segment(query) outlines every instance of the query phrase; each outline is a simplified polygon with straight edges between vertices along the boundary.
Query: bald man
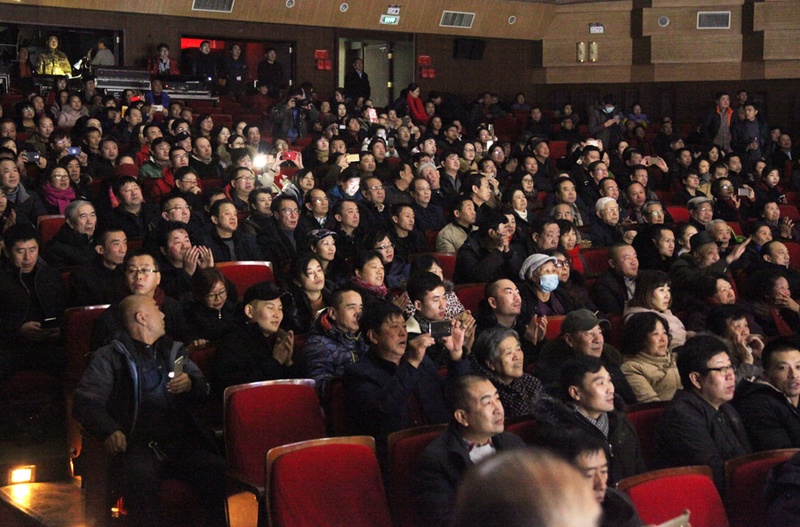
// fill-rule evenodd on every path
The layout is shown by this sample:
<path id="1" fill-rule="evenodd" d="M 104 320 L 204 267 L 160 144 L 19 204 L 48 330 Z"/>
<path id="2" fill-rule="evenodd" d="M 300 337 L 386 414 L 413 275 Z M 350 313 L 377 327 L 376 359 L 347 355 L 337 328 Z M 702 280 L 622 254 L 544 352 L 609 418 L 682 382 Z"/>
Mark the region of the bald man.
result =
<path id="1" fill-rule="evenodd" d="M 209 387 L 202 373 L 189 358 L 187 347 L 165 336 L 165 317 L 152 295 L 132 294 L 118 304 L 124 330 L 116 334 L 112 342 L 96 351 L 76 390 L 73 415 L 89 436 L 102 443 L 120 477 L 131 525 L 163 526 L 160 503 L 160 488 L 162 479 L 181 479 L 193 487 L 204 505 L 209 525 L 224 525 L 224 496 L 225 460 L 217 454 L 212 432 L 196 417 L 194 411 L 208 397 Z"/>

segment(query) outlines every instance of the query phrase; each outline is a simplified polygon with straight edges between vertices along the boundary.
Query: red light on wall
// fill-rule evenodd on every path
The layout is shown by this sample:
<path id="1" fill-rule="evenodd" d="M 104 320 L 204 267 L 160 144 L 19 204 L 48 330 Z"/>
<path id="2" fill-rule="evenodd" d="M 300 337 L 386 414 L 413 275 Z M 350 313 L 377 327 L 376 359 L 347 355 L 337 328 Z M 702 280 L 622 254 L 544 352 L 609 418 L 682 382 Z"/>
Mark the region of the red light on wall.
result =
<path id="1" fill-rule="evenodd" d="M 431 65 L 432 61 L 431 57 L 427 55 L 419 55 L 417 60 L 418 64 L 419 65 L 423 66 L 427 66 Z"/>

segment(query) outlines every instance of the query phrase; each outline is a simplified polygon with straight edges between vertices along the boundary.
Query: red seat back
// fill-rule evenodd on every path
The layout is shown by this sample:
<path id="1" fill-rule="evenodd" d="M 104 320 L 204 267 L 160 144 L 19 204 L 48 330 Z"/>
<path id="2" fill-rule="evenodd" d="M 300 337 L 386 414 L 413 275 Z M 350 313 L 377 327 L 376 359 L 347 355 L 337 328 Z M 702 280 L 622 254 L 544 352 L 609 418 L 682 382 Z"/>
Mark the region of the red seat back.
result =
<path id="1" fill-rule="evenodd" d="M 466 309 L 472 312 L 473 315 L 477 315 L 480 302 L 485 298 L 485 283 L 471 283 L 469 284 L 460 284 L 455 287 L 455 292 L 457 296 Z"/>
<path id="2" fill-rule="evenodd" d="M 800 220 L 800 212 L 796 206 L 791 204 L 779 204 L 780 213 L 782 218 L 787 217 L 796 222 Z"/>
<path id="3" fill-rule="evenodd" d="M 549 144 L 549 150 L 550 154 L 549 157 L 552 159 L 561 159 L 567 155 L 567 141 L 551 141 Z"/>
<path id="4" fill-rule="evenodd" d="M 388 438 L 388 450 L 393 484 L 390 499 L 390 503 L 395 527 L 412 527 L 416 525 L 414 520 L 412 487 L 413 475 L 419 456 L 431 442 L 444 432 L 448 425 L 440 424 L 404 430 L 392 433 Z"/>
<path id="5" fill-rule="evenodd" d="M 800 270 L 800 244 L 795 242 L 791 242 L 785 241 L 784 244 L 787 248 L 789 252 L 790 262 L 790 267 Z"/>
<path id="6" fill-rule="evenodd" d="M 674 206 L 667 206 L 666 209 L 667 211 L 673 219 L 675 223 L 684 222 L 688 222 L 690 218 L 689 212 L 687 208 L 682 206 Z"/>
<path id="7" fill-rule="evenodd" d="M 553 316 L 547 317 L 548 323 L 545 335 L 546 339 L 552 340 L 557 338 L 561 333 L 561 327 L 565 316 L 560 315 L 558 316 Z"/>
<path id="8" fill-rule="evenodd" d="M 537 428 L 537 422 L 533 416 L 527 415 L 508 421 L 505 427 L 505 431 L 516 435 L 522 439 L 527 445 L 534 445 L 534 439 Z"/>
<path id="9" fill-rule="evenodd" d="M 586 273 L 589 274 L 596 275 L 604 273 L 609 269 L 609 252 L 607 247 L 596 247 L 598 248 L 593 248 L 581 250 L 581 255 L 583 256 L 586 263 Z"/>
<path id="10" fill-rule="evenodd" d="M 52 239 L 65 222 L 65 216 L 61 215 L 45 215 L 39 217 L 37 223 L 41 239 L 42 246 Z"/>
<path id="11" fill-rule="evenodd" d="M 264 459 L 269 449 L 285 444 L 325 437 L 325 428 L 320 403 L 314 388 L 314 382 L 308 378 L 294 380 L 268 381 L 230 387 L 225 390 L 224 401 L 224 430 L 228 467 L 252 485 L 260 486 L 264 479 Z"/>
<path id="12" fill-rule="evenodd" d="M 349 427 L 346 412 L 346 399 L 343 381 L 342 377 L 333 377 L 328 385 L 330 406 L 329 413 L 327 417 L 329 434 L 333 436 L 345 436 L 349 434 Z"/>
<path id="13" fill-rule="evenodd" d="M 800 449 L 782 449 L 756 453 L 729 460 L 725 466 L 726 477 L 728 484 L 728 492 L 727 501 L 732 527 L 756 527 L 761 526 L 768 527 L 763 522 L 766 510 L 762 494 L 770 469 L 780 463 L 787 460 L 797 453 Z"/>
<path id="14" fill-rule="evenodd" d="M 374 449 L 374 439 L 365 435 L 347 438 L 332 438 L 301 443 L 273 449 L 267 457 L 267 489 L 271 523 L 272 527 L 316 527 L 320 526 L 375 527 L 392 527 L 381 475 Z"/>
<path id="15" fill-rule="evenodd" d="M 233 282 L 236 287 L 238 293 L 241 297 L 248 288 L 258 283 L 265 282 L 274 282 L 274 277 L 270 262 L 254 261 L 240 261 L 236 262 L 221 262 L 216 264 L 216 266 L 226 278 Z"/>
<path id="16" fill-rule="evenodd" d="M 624 479 L 618 484 L 618 488 L 628 494 L 633 502 L 644 524 L 659 524 L 678 516 L 686 509 L 691 511 L 691 527 L 730 527 L 722 501 L 711 477 L 711 469 L 706 466 L 695 466 L 666 469 L 650 472 Z"/>
<path id="17" fill-rule="evenodd" d="M 646 466 L 657 466 L 658 456 L 658 452 L 656 446 L 656 427 L 659 419 L 663 412 L 667 402 L 663 401 L 657 401 L 657 402 L 643 403 L 632 405 L 627 408 L 626 415 L 636 431 L 642 449 L 642 453 Z"/>

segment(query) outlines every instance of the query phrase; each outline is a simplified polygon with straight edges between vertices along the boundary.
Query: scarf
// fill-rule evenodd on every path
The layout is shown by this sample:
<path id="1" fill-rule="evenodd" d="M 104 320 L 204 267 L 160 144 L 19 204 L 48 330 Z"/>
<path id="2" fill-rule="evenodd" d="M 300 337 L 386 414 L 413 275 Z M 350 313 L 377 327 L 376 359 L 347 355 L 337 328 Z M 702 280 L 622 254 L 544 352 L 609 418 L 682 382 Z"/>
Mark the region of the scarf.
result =
<path id="1" fill-rule="evenodd" d="M 584 274 L 585 270 L 583 264 L 583 262 L 580 257 L 580 251 L 581 247 L 580 244 L 576 244 L 574 248 L 571 250 L 566 251 L 569 258 L 570 258 L 572 270 L 579 272 L 580 274 Z"/>
<path id="2" fill-rule="evenodd" d="M 45 183 L 42 187 L 43 196 L 47 204 L 58 207 L 58 214 L 64 215 L 64 211 L 68 204 L 76 199 L 75 189 L 70 186 L 66 189 L 62 190 L 52 187 L 49 183 Z"/>
<path id="3" fill-rule="evenodd" d="M 387 295 L 387 287 L 383 284 L 375 286 L 363 280 L 359 277 L 354 275 L 351 278 L 352 283 L 357 286 L 367 290 L 383 298 Z"/>

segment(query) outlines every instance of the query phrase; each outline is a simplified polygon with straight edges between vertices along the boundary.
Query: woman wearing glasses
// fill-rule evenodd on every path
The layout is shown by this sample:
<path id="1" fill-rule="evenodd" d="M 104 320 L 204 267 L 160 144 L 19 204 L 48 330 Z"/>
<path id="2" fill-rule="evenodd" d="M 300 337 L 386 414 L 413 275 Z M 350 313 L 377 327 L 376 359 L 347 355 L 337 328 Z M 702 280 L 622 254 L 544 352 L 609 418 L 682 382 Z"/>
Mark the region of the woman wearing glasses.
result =
<path id="1" fill-rule="evenodd" d="M 203 269 L 198 269 L 191 278 L 191 297 L 184 302 L 183 307 L 184 316 L 195 338 L 190 344 L 195 347 L 201 347 L 211 343 L 216 343 L 225 335 L 235 329 L 238 313 L 237 292 L 234 285 L 227 281 L 219 269 L 212 267 Z"/>

